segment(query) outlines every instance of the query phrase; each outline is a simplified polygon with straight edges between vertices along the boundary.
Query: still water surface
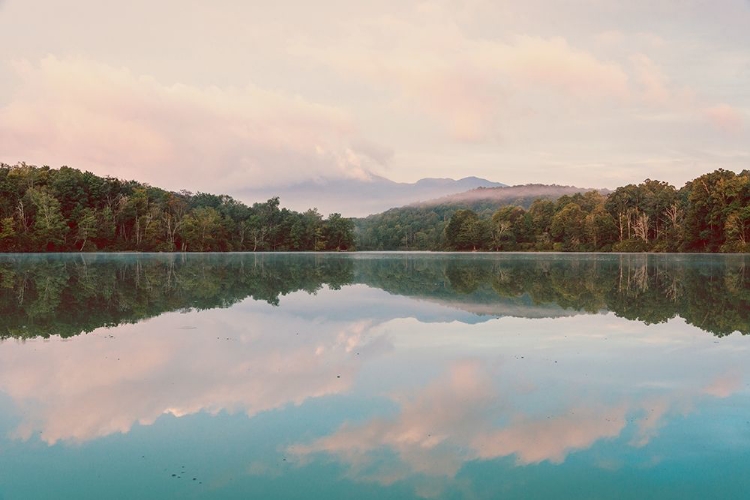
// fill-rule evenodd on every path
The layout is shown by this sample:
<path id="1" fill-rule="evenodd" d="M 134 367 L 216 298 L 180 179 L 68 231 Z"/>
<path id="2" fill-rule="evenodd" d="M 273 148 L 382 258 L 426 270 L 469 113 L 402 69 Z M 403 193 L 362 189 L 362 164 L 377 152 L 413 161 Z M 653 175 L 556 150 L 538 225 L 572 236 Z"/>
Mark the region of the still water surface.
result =
<path id="1" fill-rule="evenodd" d="M 53 498 L 397 498 L 623 498 L 746 498 L 750 487 L 750 297 L 750 256 L 434 254 L 363 254 L 53 255 L 0 255 L 0 499 Z"/>

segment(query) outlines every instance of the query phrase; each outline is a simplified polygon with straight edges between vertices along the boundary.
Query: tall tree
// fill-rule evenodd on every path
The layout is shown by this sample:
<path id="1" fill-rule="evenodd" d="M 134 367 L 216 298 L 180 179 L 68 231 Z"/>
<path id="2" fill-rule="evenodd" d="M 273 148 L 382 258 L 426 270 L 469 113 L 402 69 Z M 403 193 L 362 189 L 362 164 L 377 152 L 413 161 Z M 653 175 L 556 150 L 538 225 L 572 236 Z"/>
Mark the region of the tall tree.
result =
<path id="1" fill-rule="evenodd" d="M 36 243 L 36 248 L 44 251 L 58 249 L 64 245 L 65 241 L 65 237 L 69 230 L 68 226 L 62 215 L 59 201 L 48 191 L 46 187 L 38 188 L 34 187 L 29 189 L 26 193 L 36 210 L 34 218 L 34 234 L 33 238 Z"/>

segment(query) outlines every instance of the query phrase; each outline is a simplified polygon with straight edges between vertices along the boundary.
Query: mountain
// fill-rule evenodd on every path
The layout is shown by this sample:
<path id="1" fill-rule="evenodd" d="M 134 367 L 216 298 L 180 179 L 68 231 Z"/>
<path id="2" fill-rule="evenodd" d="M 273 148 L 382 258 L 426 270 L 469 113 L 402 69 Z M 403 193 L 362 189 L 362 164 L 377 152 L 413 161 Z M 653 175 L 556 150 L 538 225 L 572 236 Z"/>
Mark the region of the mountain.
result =
<path id="1" fill-rule="evenodd" d="M 263 188 L 249 188 L 237 191 L 237 196 L 249 202 L 266 200 L 275 196 L 279 197 L 283 205 L 295 210 L 304 210 L 310 207 L 316 207 L 323 215 L 337 212 L 346 217 L 361 217 L 371 214 L 382 212 L 388 209 L 442 197 L 479 188 L 491 188 L 504 187 L 504 184 L 475 177 L 467 177 L 457 180 L 446 178 L 425 178 L 413 183 L 399 183 L 380 176 L 372 175 L 369 180 L 347 179 L 326 179 L 318 181 L 301 183 L 285 187 Z"/>

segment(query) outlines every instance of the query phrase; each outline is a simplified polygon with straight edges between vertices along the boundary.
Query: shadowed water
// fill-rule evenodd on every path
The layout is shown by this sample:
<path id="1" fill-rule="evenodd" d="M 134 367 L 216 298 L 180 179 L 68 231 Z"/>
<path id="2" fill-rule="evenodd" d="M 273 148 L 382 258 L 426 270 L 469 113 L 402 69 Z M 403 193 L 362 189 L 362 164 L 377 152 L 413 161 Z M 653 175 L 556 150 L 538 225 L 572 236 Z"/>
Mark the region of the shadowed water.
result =
<path id="1" fill-rule="evenodd" d="M 666 255 L 450 254 L 181 254 L 1 255 L 0 266 L 0 498 L 742 498 L 750 485 L 750 403 L 749 394 L 750 273 L 747 256 Z"/>

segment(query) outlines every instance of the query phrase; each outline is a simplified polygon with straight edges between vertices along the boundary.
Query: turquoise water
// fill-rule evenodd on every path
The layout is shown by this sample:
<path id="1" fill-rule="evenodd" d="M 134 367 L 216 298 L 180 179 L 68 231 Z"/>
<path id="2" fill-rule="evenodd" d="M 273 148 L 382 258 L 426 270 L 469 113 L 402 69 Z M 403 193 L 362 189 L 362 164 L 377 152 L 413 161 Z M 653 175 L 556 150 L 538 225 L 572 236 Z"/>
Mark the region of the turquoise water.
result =
<path id="1" fill-rule="evenodd" d="M 397 254 L 0 255 L 0 498 L 576 498 L 747 498 L 750 484 L 750 258 L 746 256 Z"/>

